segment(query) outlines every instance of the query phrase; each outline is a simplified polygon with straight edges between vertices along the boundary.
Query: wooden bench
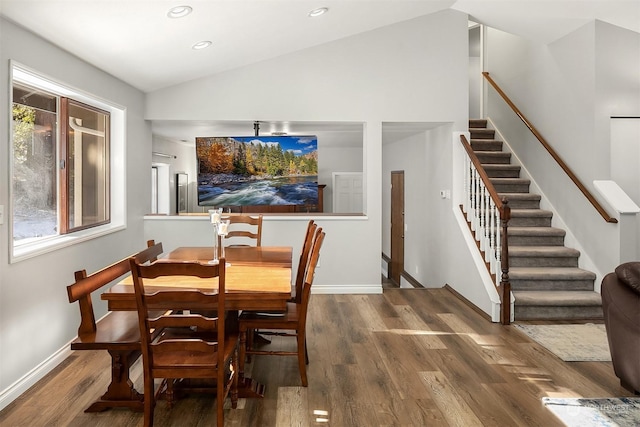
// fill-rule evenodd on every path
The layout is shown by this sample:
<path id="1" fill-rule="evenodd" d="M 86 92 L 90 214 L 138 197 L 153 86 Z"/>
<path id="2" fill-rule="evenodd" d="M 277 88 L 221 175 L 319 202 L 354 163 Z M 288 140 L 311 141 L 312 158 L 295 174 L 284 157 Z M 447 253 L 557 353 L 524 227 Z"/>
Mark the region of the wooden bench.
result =
<path id="1" fill-rule="evenodd" d="M 111 357 L 111 382 L 105 394 L 88 408 L 84 412 L 99 412 L 114 407 L 127 407 L 138 411 L 143 411 L 143 395 L 136 391 L 129 376 L 130 367 L 141 354 L 139 325 L 136 311 L 111 311 L 96 323 L 91 296 L 93 292 L 130 273 L 130 265 L 129 256 L 88 276 L 85 270 L 75 271 L 75 283 L 67 286 L 67 290 L 70 304 L 79 301 L 81 320 L 77 338 L 71 343 L 71 350 L 107 350 Z M 154 262 L 163 251 L 162 244 L 149 240 L 147 249 L 135 254 L 142 262 Z"/>

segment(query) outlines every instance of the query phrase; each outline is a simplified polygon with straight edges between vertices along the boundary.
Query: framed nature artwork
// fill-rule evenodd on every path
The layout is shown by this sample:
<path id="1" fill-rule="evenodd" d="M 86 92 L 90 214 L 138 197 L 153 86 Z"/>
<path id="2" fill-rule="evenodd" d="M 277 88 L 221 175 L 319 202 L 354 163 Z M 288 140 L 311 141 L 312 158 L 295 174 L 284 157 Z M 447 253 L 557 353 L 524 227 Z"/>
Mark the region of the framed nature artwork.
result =
<path id="1" fill-rule="evenodd" d="M 317 181 L 318 169 L 317 136 L 252 136 L 248 137 L 196 137 L 196 150 L 198 165 L 198 206 L 218 207 L 269 205 L 299 205 L 310 206 L 318 204 L 318 188 Z"/>

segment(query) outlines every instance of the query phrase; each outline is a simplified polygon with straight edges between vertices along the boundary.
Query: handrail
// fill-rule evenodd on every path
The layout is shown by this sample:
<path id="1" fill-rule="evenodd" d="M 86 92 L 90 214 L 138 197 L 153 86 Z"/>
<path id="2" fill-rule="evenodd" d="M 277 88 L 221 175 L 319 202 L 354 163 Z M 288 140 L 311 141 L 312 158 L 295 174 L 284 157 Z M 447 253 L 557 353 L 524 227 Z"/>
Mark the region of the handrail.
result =
<path id="1" fill-rule="evenodd" d="M 562 169 L 569 177 L 597 211 L 598 211 L 605 221 L 609 223 L 618 223 L 617 219 L 610 216 L 586 187 L 582 183 L 556 152 L 521 112 L 490 76 L 488 72 L 481 72 L 485 78 L 515 113 L 525 125 L 533 134 Z"/>
<path id="2" fill-rule="evenodd" d="M 501 227 L 502 231 L 500 235 L 501 240 L 500 244 L 501 272 L 500 285 L 494 283 L 499 296 L 501 305 L 500 314 L 500 320 L 501 324 L 506 325 L 510 324 L 511 318 L 511 286 L 509 278 L 508 226 L 508 223 L 511 217 L 511 210 L 506 198 L 500 199 L 500 198 L 484 168 L 470 144 L 465 135 L 460 135 L 460 140 L 466 152 L 474 167 L 478 173 L 497 209 L 500 213 Z"/>
<path id="3" fill-rule="evenodd" d="M 497 209 L 501 211 L 503 210 L 503 203 L 485 171 L 481 163 L 470 144 L 465 136 L 461 134 L 460 137 L 461 142 L 471 160 L 479 174 L 496 206 Z"/>

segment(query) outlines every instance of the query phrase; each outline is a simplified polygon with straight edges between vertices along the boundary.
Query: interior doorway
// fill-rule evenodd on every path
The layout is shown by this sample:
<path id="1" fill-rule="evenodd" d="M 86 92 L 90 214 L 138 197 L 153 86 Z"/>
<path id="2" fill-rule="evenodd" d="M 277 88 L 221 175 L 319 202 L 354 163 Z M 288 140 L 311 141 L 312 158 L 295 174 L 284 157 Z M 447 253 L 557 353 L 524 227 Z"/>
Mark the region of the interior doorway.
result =
<path id="1" fill-rule="evenodd" d="M 361 172 L 335 172 L 332 174 L 333 194 L 333 212 L 340 213 L 363 213 L 363 176 Z"/>
<path id="2" fill-rule="evenodd" d="M 391 260 L 389 266 L 389 278 L 395 285 L 400 286 L 401 276 L 404 269 L 404 209 L 405 205 L 404 200 L 404 171 L 391 171 Z"/>

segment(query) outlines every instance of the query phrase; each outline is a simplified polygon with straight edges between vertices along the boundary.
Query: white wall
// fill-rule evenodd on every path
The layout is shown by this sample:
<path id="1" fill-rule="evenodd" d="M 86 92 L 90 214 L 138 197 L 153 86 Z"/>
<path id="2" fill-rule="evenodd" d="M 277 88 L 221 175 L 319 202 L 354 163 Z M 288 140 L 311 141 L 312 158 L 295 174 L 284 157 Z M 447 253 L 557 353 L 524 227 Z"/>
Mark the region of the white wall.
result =
<path id="1" fill-rule="evenodd" d="M 2 121 L 0 138 L 0 205 L 5 205 L 5 219 L 9 208 L 9 131 L 9 60 L 12 59 L 30 68 L 67 85 L 125 107 L 127 111 L 126 121 L 127 229 L 122 231 L 12 264 L 8 264 L 10 243 L 7 220 L 0 228 L 0 409 L 29 385 L 59 361 L 59 356 L 69 349 L 68 342 L 76 336 L 80 318 L 78 305 L 68 303 L 66 287 L 74 281 L 73 272 L 83 268 L 93 271 L 144 247 L 142 219 L 150 205 L 150 185 L 151 141 L 150 128 L 143 119 L 143 94 L 118 80 L 7 21 L 0 19 L 0 89 L 3 95 L 0 110 Z M 99 317 L 106 313 L 106 307 L 96 295 L 93 303 Z"/>
<path id="2" fill-rule="evenodd" d="M 492 313 L 493 308 L 490 295 L 483 284 L 480 274 L 462 233 L 468 233 L 466 222 L 460 226 L 455 217 L 460 214 L 460 192 L 454 186 L 453 177 L 458 173 L 462 174 L 462 160 L 454 156 L 454 150 L 460 148 L 452 130 L 452 124 L 441 124 L 425 131 L 411 133 L 401 132 L 386 132 L 383 147 L 383 194 L 382 251 L 390 256 L 391 171 L 403 170 L 405 174 L 405 223 L 407 227 L 405 234 L 405 263 L 404 270 L 425 287 L 441 287 L 447 284 L 488 314 Z M 450 193 L 451 197 L 442 199 L 440 190 Z M 475 243 L 470 247 L 477 256 Z M 479 266 L 485 269 L 483 261 Z"/>
<path id="3" fill-rule="evenodd" d="M 344 121 L 364 123 L 363 168 L 365 180 L 365 219 L 355 221 L 350 218 L 333 217 L 328 225 L 321 270 L 330 274 L 319 274 L 314 288 L 330 287 L 348 289 L 354 285 L 380 287 L 380 268 L 382 216 L 382 123 L 386 121 L 399 122 L 450 122 L 452 130 L 465 130 L 467 126 L 468 100 L 468 32 L 466 15 L 449 10 L 365 33 L 232 71 L 153 92 L 147 96 L 147 120 L 241 120 L 288 121 Z M 285 230 L 290 226 L 303 230 L 301 222 L 291 219 L 278 225 L 266 224 L 279 230 L 276 238 L 285 243 L 301 240 Z M 175 228 L 187 227 L 191 235 L 206 226 L 205 222 L 187 225 L 183 222 L 171 226 Z M 155 238 L 161 230 L 150 220 L 145 223 L 147 236 Z M 178 230 L 167 243 L 170 247 L 177 243 Z M 442 274 L 446 275 L 448 266 L 444 264 Z M 225 100 L 212 104 L 211 99 Z"/>
<path id="4" fill-rule="evenodd" d="M 201 212 L 204 210 L 197 208 L 197 185 L 195 147 L 184 144 L 177 143 L 166 138 L 154 135 L 152 139 L 152 152 L 164 154 L 176 157 L 168 157 L 153 155 L 154 162 L 164 163 L 169 165 L 170 212 L 172 214 L 176 214 L 176 173 L 183 172 L 188 174 L 188 212 Z"/>
<path id="5" fill-rule="evenodd" d="M 586 25 L 550 45 L 540 45 L 494 29 L 487 30 L 487 70 L 515 104 L 540 132 L 583 183 L 594 194 L 593 180 L 609 179 L 610 131 L 610 115 L 637 115 L 640 107 L 640 34 L 597 21 Z M 496 95 L 494 89 L 489 89 L 487 112 L 542 190 L 548 204 L 558 213 L 553 219 L 566 223 L 571 234 L 565 243 L 569 246 L 580 245 L 584 250 L 581 260 L 588 259 L 599 276 L 596 285 L 599 290 L 599 279 L 617 265 L 618 261 L 610 248 L 616 245 L 617 225 L 606 223 L 550 156 Z M 615 212 L 604 203 L 610 214 L 615 216 Z"/>
<path id="6" fill-rule="evenodd" d="M 318 165 L 319 169 L 318 174 L 318 183 L 327 185 L 323 192 L 324 200 L 324 212 L 333 212 L 333 190 L 332 181 L 334 172 L 363 172 L 363 159 L 364 153 L 362 144 L 358 147 L 349 146 L 343 147 L 332 145 L 329 147 L 320 148 L 321 140 L 319 136 Z"/>

